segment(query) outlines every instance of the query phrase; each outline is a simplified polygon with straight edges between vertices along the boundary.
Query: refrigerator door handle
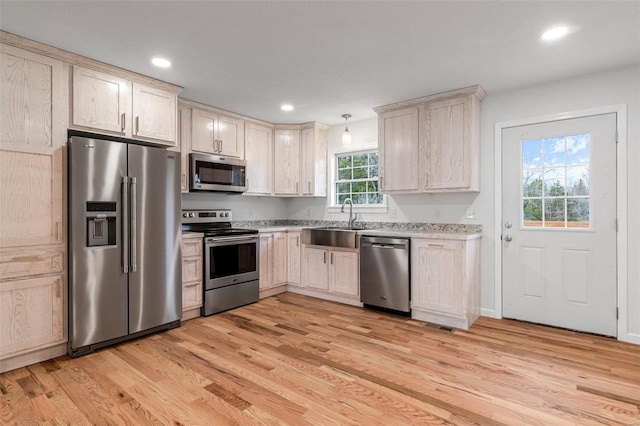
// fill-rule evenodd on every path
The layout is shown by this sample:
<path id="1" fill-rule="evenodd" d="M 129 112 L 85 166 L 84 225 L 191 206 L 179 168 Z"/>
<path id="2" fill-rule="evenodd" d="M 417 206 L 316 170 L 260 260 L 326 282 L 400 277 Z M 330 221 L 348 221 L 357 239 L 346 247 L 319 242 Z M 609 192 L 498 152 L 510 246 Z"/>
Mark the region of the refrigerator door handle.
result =
<path id="1" fill-rule="evenodd" d="M 131 243 L 131 272 L 137 272 L 137 254 L 136 250 L 137 244 L 137 186 L 136 177 L 131 177 L 131 237 L 130 235 Z"/>
<path id="2" fill-rule="evenodd" d="M 122 202 L 122 264 L 124 274 L 129 272 L 129 209 L 128 203 L 129 195 L 129 178 L 123 175 L 121 184 L 122 188 L 121 192 Z"/>

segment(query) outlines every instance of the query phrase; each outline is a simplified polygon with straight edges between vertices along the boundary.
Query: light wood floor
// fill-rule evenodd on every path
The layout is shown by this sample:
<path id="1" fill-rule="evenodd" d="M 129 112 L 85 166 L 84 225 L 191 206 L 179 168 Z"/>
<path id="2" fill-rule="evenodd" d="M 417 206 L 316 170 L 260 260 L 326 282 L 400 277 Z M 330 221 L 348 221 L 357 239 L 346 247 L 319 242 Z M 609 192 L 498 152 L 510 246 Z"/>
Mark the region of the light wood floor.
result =
<path id="1" fill-rule="evenodd" d="M 146 424 L 221 425 L 225 424 L 400 425 L 454 424 L 505 425 L 607 424 L 640 425 L 640 347 L 609 339 L 511 321 L 482 318 L 467 331 L 448 332 L 427 328 L 420 322 L 288 293 L 219 315 L 185 322 L 181 328 L 147 337 L 75 359 L 62 357 L 0 375 L 0 424 Z"/>

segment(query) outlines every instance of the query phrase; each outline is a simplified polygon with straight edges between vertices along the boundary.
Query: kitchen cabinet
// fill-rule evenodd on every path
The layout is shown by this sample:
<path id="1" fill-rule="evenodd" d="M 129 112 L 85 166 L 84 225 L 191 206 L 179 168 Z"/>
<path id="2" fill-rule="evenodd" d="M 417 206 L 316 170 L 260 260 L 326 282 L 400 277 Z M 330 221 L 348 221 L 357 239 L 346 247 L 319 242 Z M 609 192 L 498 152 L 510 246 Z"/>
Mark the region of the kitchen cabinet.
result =
<path id="1" fill-rule="evenodd" d="M 301 170 L 301 195 L 308 196 L 327 197 L 327 157 L 328 127 L 319 123 L 313 123 L 312 127 L 303 128 L 301 132 L 301 147 L 302 151 Z"/>
<path id="2" fill-rule="evenodd" d="M 191 107 L 179 103 L 178 108 L 178 142 L 176 147 L 169 148 L 170 151 L 179 152 L 181 157 L 181 193 L 189 193 L 189 160 L 188 156 L 190 151 L 191 139 Z"/>
<path id="3" fill-rule="evenodd" d="M 69 66 L 58 60 L 2 43 L 0 69 L 0 95 L 2 102 L 0 113 L 0 323 L 0 370 L 9 370 L 66 353 L 66 272 L 65 268 L 66 246 L 66 190 L 65 145 L 68 122 Z"/>
<path id="4" fill-rule="evenodd" d="M 176 146 L 177 98 L 177 90 L 165 90 L 153 87 L 121 77 L 79 66 L 73 66 L 72 103 L 71 126 L 75 128 L 129 138 L 142 140 L 168 146 Z"/>
<path id="5" fill-rule="evenodd" d="M 191 150 L 194 151 L 224 156 L 244 159 L 245 129 L 245 122 L 241 119 L 217 113 L 210 110 L 204 109 L 192 108 L 192 121 Z"/>
<path id="6" fill-rule="evenodd" d="M 246 149 L 245 153 L 247 190 L 246 195 L 271 195 L 273 188 L 273 129 L 267 126 L 261 125 L 251 122 L 247 122 L 245 127 L 246 131 Z"/>
<path id="7" fill-rule="evenodd" d="M 301 160 L 300 130 L 276 129 L 274 133 L 274 195 L 278 196 L 289 195 L 295 196 L 300 194 Z"/>
<path id="8" fill-rule="evenodd" d="M 276 129 L 274 133 L 274 196 L 327 196 L 327 149 L 328 127 L 322 124 L 313 122 L 302 126 L 281 127 Z"/>
<path id="9" fill-rule="evenodd" d="M 302 255 L 302 274 L 301 283 L 304 291 L 295 291 L 309 295 L 362 306 L 359 302 L 359 255 L 358 250 L 337 248 L 331 248 L 323 246 L 311 246 L 303 244 Z"/>
<path id="10" fill-rule="evenodd" d="M 182 320 L 188 320 L 200 316 L 200 310 L 203 305 L 203 234 L 199 233 L 186 233 L 182 235 Z"/>
<path id="11" fill-rule="evenodd" d="M 479 126 L 480 102 L 487 95 L 479 85 L 376 108 L 379 128 L 380 184 L 382 192 L 391 193 L 461 192 L 479 191 Z"/>
<path id="12" fill-rule="evenodd" d="M 379 132 L 379 178 L 381 192 L 409 192 L 418 191 L 419 187 L 420 163 L 418 128 L 418 108 L 412 107 L 391 111 L 380 114 L 378 118 Z"/>
<path id="13" fill-rule="evenodd" d="M 412 238 L 411 243 L 411 294 L 412 318 L 463 329 L 467 329 L 478 318 L 480 309 L 479 272 L 480 258 L 479 252 L 480 238 L 465 240 L 447 240 Z"/>
<path id="14" fill-rule="evenodd" d="M 287 281 L 289 285 L 297 286 L 301 285 L 301 231 L 287 231 L 288 251 L 288 266 Z"/>
<path id="15" fill-rule="evenodd" d="M 286 290 L 287 272 L 287 237 L 286 232 L 260 232 L 260 264 L 259 279 L 260 297 L 263 298 L 282 292 Z"/>

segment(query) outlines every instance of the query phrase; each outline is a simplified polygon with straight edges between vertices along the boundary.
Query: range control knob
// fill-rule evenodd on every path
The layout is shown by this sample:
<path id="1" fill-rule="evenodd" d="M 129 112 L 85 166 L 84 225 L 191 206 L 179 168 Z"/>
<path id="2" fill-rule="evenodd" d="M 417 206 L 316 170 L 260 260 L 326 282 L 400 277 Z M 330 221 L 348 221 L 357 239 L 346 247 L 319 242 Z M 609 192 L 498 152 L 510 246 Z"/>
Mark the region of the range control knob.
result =
<path id="1" fill-rule="evenodd" d="M 190 214 L 189 212 L 189 217 L 194 218 L 195 218 L 195 213 L 191 212 Z"/>
<path id="2" fill-rule="evenodd" d="M 188 218 L 189 216 L 189 214 L 187 213 L 183 213 L 183 217 Z"/>

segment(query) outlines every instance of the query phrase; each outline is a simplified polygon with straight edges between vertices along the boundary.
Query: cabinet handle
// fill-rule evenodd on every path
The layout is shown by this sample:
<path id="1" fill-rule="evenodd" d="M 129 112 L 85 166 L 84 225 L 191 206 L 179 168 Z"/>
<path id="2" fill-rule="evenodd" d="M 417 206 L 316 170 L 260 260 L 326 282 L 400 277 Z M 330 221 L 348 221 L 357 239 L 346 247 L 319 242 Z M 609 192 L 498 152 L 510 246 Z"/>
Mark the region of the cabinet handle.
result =
<path id="1" fill-rule="evenodd" d="M 124 132 L 126 127 L 126 113 L 122 113 L 121 118 L 121 128 L 122 132 Z"/>
<path id="2" fill-rule="evenodd" d="M 299 247 L 300 237 L 301 236 L 297 236 L 296 239 L 296 247 Z"/>
<path id="3" fill-rule="evenodd" d="M 383 189 L 383 177 L 381 176 L 379 176 L 379 188 L 382 189 Z"/>
<path id="4" fill-rule="evenodd" d="M 444 247 L 444 245 L 442 244 L 428 244 L 428 246 L 433 247 Z"/>
<path id="5" fill-rule="evenodd" d="M 222 152 L 223 140 L 219 140 L 218 143 L 219 141 L 219 148 L 218 152 Z"/>
<path id="6" fill-rule="evenodd" d="M 330 257 L 330 263 L 333 264 L 333 252 L 331 252 Z"/>
<path id="7" fill-rule="evenodd" d="M 326 263 L 326 256 L 327 252 L 325 251 L 323 254 L 323 263 L 327 264 Z"/>
<path id="8" fill-rule="evenodd" d="M 309 181 L 308 184 L 308 192 L 311 192 L 311 181 Z"/>
<path id="9" fill-rule="evenodd" d="M 139 132 L 139 116 L 136 116 L 136 121 L 135 119 L 136 125 L 135 124 L 136 129 L 136 136 Z"/>
<path id="10" fill-rule="evenodd" d="M 299 182 L 296 182 L 296 188 L 295 192 L 298 193 L 299 193 Z"/>

